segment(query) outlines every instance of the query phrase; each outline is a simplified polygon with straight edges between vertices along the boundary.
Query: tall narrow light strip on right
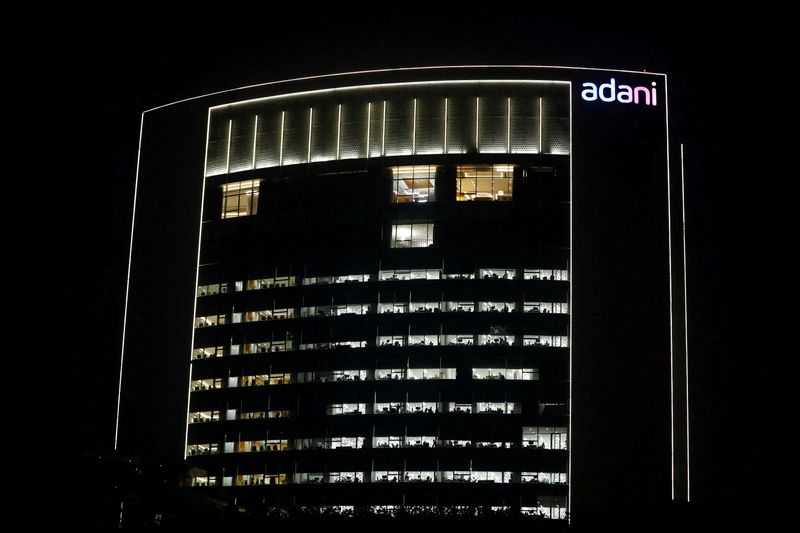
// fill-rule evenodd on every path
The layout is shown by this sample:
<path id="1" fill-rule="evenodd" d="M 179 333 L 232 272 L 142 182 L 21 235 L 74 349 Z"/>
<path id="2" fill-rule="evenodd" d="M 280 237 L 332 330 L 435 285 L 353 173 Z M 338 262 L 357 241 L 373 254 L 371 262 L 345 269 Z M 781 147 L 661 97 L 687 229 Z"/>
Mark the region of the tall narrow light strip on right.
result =
<path id="1" fill-rule="evenodd" d="M 366 158 L 370 158 L 370 140 L 371 118 L 371 102 L 368 102 L 367 109 L 367 118 L 366 147 Z"/>
<path id="2" fill-rule="evenodd" d="M 307 158 L 306 162 L 309 163 L 311 162 L 311 148 L 312 138 L 313 116 L 313 108 L 309 108 L 309 118 L 308 137 L 308 141 Z"/>
<path id="3" fill-rule="evenodd" d="M 136 168 L 132 214 L 131 231 L 130 235 L 128 264 L 126 280 L 125 303 L 121 349 L 119 369 L 117 402 L 116 409 L 114 439 L 114 449 L 118 449 L 119 422 L 121 403 L 121 393 L 123 369 L 125 350 L 125 344 L 127 329 L 128 303 L 129 297 L 132 260 L 133 241 L 139 180 L 139 174 L 141 157 L 143 129 L 145 113 L 144 111 L 141 116 Z M 204 165 L 204 176 L 206 172 L 206 168 Z"/>
<path id="4" fill-rule="evenodd" d="M 445 97 L 444 102 L 444 124 L 443 147 L 443 154 L 447 154 L 447 140 L 448 118 L 448 99 L 449 98 Z"/>
<path id="5" fill-rule="evenodd" d="M 506 153 L 510 153 L 511 135 L 511 99 L 509 96 L 507 99 L 507 148 Z"/>
<path id="6" fill-rule="evenodd" d="M 256 113 L 254 123 L 254 128 L 252 148 L 252 161 L 251 170 L 256 170 L 256 153 L 257 147 L 258 127 L 259 119 L 258 115 Z"/>
<path id="7" fill-rule="evenodd" d="M 386 119 L 387 103 L 384 99 L 383 104 L 382 129 L 381 136 L 381 156 L 385 156 L 385 147 L 386 125 Z"/>
<path id="8" fill-rule="evenodd" d="M 416 155 L 416 138 L 417 116 L 417 100 L 415 97 L 413 100 L 413 106 L 412 129 L 412 152 L 411 150 L 412 155 Z"/>
<path id="9" fill-rule="evenodd" d="M 573 250 L 573 160 L 572 91 L 572 84 L 570 81 L 569 102 L 569 173 L 570 177 L 569 188 L 569 226 L 570 244 L 569 248 L 568 283 L 569 290 L 568 294 L 569 328 L 568 332 L 569 352 L 569 400 L 568 423 L 568 471 L 567 502 L 568 524 L 571 520 L 572 466 L 572 454 L 573 444 L 572 437 L 573 419 L 572 415 L 573 395 L 573 347 L 574 343 L 573 334 L 573 293 L 572 288 L 574 283 Z"/>
<path id="10" fill-rule="evenodd" d="M 675 500 L 675 424 L 674 401 L 674 357 L 673 298 L 672 259 L 672 229 L 671 200 L 671 183 L 669 137 L 669 119 L 667 85 L 667 78 L 664 74 L 665 87 L 664 92 L 666 123 L 666 142 L 667 188 L 668 242 L 669 294 L 669 331 L 670 353 L 670 450 L 671 476 L 671 498 Z"/>
<path id="11" fill-rule="evenodd" d="M 189 354 L 189 375 L 187 385 L 187 399 L 185 429 L 183 452 L 184 460 L 186 459 L 188 443 L 188 430 L 190 414 L 191 392 L 191 384 L 193 369 L 192 356 L 195 340 L 195 319 L 197 312 L 197 288 L 199 284 L 199 273 L 203 227 L 204 204 L 206 185 L 206 172 L 208 161 L 208 146 L 210 137 L 211 111 L 209 108 L 207 123 L 207 129 L 203 178 L 201 193 L 199 225 L 196 262 L 196 271 L 194 287 L 195 296 L 193 302 L 193 310 L 191 320 L 191 340 Z"/>
<path id="12" fill-rule="evenodd" d="M 230 160 L 231 148 L 232 126 L 232 119 L 229 119 L 228 124 L 227 142 L 226 155 L 226 173 L 230 174 Z M 207 152 L 207 146 L 206 149 Z"/>
<path id="13" fill-rule="evenodd" d="M 476 97 L 476 116 L 475 121 L 476 119 L 475 126 L 475 146 L 476 152 L 480 152 L 479 147 L 479 123 L 480 101 L 480 97 Z"/>
<path id="14" fill-rule="evenodd" d="M 543 98 L 539 97 L 539 130 L 538 128 L 539 144 L 538 153 L 540 154 L 544 153 L 543 132 L 543 122 L 544 118 L 543 113 Z"/>
<path id="15" fill-rule="evenodd" d="M 339 104 L 338 107 L 337 128 L 336 149 L 336 160 L 340 160 L 340 151 L 341 129 L 342 105 L 343 104 Z"/>
<path id="16" fill-rule="evenodd" d="M 279 166 L 283 166 L 283 159 L 284 137 L 285 115 L 285 111 L 282 111 L 281 114 L 280 137 L 279 150 Z"/>
<path id="17" fill-rule="evenodd" d="M 682 217 L 682 229 L 684 289 L 684 310 L 685 360 L 684 373 L 685 377 L 686 411 L 686 485 L 687 501 L 690 501 L 690 432 L 689 405 L 689 386 L 688 343 L 688 282 L 687 267 L 686 244 L 686 222 L 685 199 L 685 177 L 684 154 L 684 144 L 680 143 L 681 169 L 681 195 Z"/>

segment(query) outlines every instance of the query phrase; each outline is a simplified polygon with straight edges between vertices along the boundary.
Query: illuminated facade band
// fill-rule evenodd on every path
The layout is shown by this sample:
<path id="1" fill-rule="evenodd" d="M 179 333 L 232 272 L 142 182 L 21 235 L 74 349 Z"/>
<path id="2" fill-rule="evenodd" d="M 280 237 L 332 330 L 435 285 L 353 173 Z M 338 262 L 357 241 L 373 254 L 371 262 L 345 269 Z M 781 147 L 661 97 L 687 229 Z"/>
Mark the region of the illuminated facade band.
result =
<path id="1" fill-rule="evenodd" d="M 662 75 L 537 67 L 463 67 L 388 71 L 306 79 L 216 94 L 153 111 L 159 124 L 144 124 L 138 183 L 154 189 L 169 176 L 186 184 L 185 193 L 156 206 L 164 219 L 200 220 L 199 226 L 174 228 L 158 237 L 139 226 L 132 240 L 132 282 L 126 315 L 126 368 L 146 365 L 145 344 L 163 357 L 171 371 L 156 378 L 184 407 L 179 451 L 195 469 L 191 482 L 197 489 L 226 493 L 247 509 L 321 506 L 339 510 L 392 512 L 401 507 L 485 506 L 565 520 L 571 505 L 603 506 L 595 491 L 616 479 L 639 481 L 641 499 L 688 498 L 688 457 L 684 462 L 686 425 L 674 416 L 685 412 L 682 347 L 680 266 L 670 210 L 682 208 L 669 200 L 670 176 L 666 123 Z M 136 260 L 154 239 L 175 244 L 169 267 L 175 302 L 154 332 L 131 318 L 131 309 L 144 310 L 157 292 L 143 281 L 161 259 Z M 136 397 L 136 383 L 122 389 L 120 442 L 144 439 L 126 395 Z M 604 130 L 636 124 L 612 143 Z M 627 134 L 639 137 L 638 153 L 618 141 Z M 168 125 L 185 124 L 183 139 L 170 138 Z M 176 410 L 157 415 L 176 425 Z M 645 103 L 620 110 L 609 107 L 630 102 Z M 649 209 L 624 208 L 633 200 Z"/>

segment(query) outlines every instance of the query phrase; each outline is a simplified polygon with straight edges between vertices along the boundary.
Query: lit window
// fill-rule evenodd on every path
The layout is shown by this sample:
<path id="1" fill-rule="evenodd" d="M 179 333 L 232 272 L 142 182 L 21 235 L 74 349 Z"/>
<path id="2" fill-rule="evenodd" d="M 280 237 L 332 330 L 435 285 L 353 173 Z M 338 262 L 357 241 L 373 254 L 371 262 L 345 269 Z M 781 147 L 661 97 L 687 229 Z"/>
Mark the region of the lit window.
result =
<path id="1" fill-rule="evenodd" d="M 457 165 L 457 201 L 507 201 L 512 199 L 513 173 L 514 169 L 513 165 Z"/>
<path id="2" fill-rule="evenodd" d="M 415 166 L 400 166 L 391 168 L 393 181 L 392 194 L 392 203 L 408 203 L 412 202 L 421 203 L 435 201 L 435 181 L 436 167 L 425 165 L 417 165 Z"/>
<path id="3" fill-rule="evenodd" d="M 223 193 L 222 214 L 222 219 L 234 218 L 244 216 L 255 215 L 257 211 L 260 181 L 256 180 L 249 180 L 226 184 L 222 186 Z"/>
<path id="4" fill-rule="evenodd" d="M 522 447 L 529 447 L 547 449 L 567 449 L 567 427 L 538 427 L 532 426 L 522 428 Z"/>
<path id="5" fill-rule="evenodd" d="M 392 248 L 414 248 L 427 247 L 433 245 L 433 236 L 434 224 L 397 224 L 392 226 L 391 245 Z"/>

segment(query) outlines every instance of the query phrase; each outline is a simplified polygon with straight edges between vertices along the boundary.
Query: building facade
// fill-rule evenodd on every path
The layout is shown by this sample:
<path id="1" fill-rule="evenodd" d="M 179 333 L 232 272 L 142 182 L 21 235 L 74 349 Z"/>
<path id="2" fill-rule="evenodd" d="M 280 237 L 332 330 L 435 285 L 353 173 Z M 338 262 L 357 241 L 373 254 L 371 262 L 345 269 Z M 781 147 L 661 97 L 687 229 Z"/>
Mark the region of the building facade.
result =
<path id="1" fill-rule="evenodd" d="M 118 446 L 143 453 L 182 454 L 195 469 L 192 484 L 253 510 L 317 506 L 341 512 L 482 506 L 565 520 L 573 503 L 590 509 L 613 505 L 604 491 L 634 492 L 633 502 L 688 497 L 685 407 L 685 342 L 682 338 L 682 258 L 676 251 L 681 240 L 679 182 L 670 179 L 665 75 L 541 67 L 459 67 L 368 72 L 295 80 L 209 95 L 144 113 L 124 341 Z"/>

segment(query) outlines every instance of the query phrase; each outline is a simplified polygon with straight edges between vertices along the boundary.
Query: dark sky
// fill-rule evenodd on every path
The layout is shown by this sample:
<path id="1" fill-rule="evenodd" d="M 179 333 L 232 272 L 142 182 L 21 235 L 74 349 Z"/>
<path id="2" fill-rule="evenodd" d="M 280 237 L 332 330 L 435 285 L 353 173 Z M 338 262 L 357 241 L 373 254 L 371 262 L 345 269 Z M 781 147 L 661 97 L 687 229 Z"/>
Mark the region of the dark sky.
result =
<path id="1" fill-rule="evenodd" d="M 531 3 L 528 12 L 509 12 L 510 7 L 491 5 L 493 14 L 455 6 L 447 10 L 403 11 L 377 3 L 356 13 L 308 5 L 274 10 L 236 2 L 175 4 L 168 7 L 122 2 L 107 14 L 66 9 L 37 31 L 52 45 L 37 65 L 48 96 L 59 95 L 46 113 L 59 160 L 49 163 L 47 248 L 40 267 L 40 278 L 60 281 L 47 284 L 42 301 L 66 303 L 64 320 L 49 321 L 49 373 L 63 448 L 75 454 L 108 450 L 113 442 L 114 415 L 139 121 L 144 109 L 211 91 L 290 77 L 368 68 L 455 64 L 550 64 L 650 70 L 669 73 L 673 139 L 687 143 L 687 215 L 693 496 L 713 509 L 759 508 L 769 513 L 778 495 L 779 437 L 783 434 L 784 274 L 783 258 L 784 234 L 781 176 L 774 153 L 779 144 L 772 120 L 782 112 L 781 91 L 765 91 L 770 70 L 759 61 L 776 61 L 772 42 L 750 39 L 751 32 L 777 28 L 772 22 L 751 13 L 712 18 L 685 11 L 667 13 L 552 11 Z"/>

